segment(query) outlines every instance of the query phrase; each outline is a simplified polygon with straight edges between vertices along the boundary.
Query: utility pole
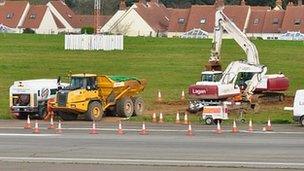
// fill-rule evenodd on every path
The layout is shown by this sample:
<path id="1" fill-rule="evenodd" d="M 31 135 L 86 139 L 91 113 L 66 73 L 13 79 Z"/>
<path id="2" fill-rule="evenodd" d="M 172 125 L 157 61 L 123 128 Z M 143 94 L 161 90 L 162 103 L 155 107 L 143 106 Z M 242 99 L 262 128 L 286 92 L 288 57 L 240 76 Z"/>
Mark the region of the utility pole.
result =
<path id="1" fill-rule="evenodd" d="M 100 30 L 100 14 L 101 4 L 101 0 L 95 0 L 94 3 L 94 24 L 95 34 L 99 34 Z"/>

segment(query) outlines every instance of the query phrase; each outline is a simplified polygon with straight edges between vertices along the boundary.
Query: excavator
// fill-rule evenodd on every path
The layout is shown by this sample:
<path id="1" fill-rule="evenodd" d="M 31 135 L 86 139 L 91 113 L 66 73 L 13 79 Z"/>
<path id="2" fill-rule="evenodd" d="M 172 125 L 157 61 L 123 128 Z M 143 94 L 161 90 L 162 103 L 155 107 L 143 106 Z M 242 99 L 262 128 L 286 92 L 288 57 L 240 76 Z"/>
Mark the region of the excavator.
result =
<path id="1" fill-rule="evenodd" d="M 196 84 L 189 86 L 189 98 L 190 98 L 188 110 L 193 113 L 203 110 L 204 106 L 211 106 L 220 105 L 228 101 L 232 103 L 239 102 L 243 103 L 248 102 L 250 107 L 253 108 L 257 107 L 261 99 L 277 99 L 281 101 L 285 98 L 282 92 L 287 90 L 289 86 L 289 80 L 282 73 L 278 74 L 266 75 L 267 69 L 265 65 L 260 64 L 258 51 L 256 47 L 247 37 L 223 12 L 224 7 L 219 7 L 215 14 L 215 20 L 214 35 L 212 45 L 211 54 L 207 65 L 205 66 L 206 70 L 202 72 L 201 81 L 196 82 Z M 222 71 L 222 67 L 220 63 L 220 59 L 222 42 L 224 32 L 226 32 L 233 38 L 246 54 L 247 58 L 243 60 L 233 61 L 228 65 L 224 71 Z"/>

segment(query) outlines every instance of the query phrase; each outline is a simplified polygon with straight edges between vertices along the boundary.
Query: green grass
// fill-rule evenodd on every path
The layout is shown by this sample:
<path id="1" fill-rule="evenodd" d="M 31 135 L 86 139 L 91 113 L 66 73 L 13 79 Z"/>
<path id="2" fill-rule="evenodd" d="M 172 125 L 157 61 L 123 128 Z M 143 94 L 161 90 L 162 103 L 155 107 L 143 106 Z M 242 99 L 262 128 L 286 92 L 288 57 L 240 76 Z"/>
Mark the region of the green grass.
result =
<path id="1" fill-rule="evenodd" d="M 67 82 L 67 75 L 69 71 L 76 73 L 91 73 L 134 76 L 147 79 L 148 83 L 143 95 L 150 109 L 156 107 L 153 103 L 158 89 L 160 89 L 165 100 L 175 100 L 179 97 L 181 90 L 187 90 L 188 85 L 197 81 L 204 65 L 208 60 L 211 44 L 211 40 L 180 39 L 154 38 L 132 38 L 126 37 L 124 42 L 125 50 L 121 51 L 109 51 L 111 52 L 97 51 L 93 52 L 87 51 L 64 51 L 64 37 L 61 35 L 48 35 L 0 34 L 0 118 L 9 118 L 8 109 L 8 89 L 14 80 L 45 78 L 57 78 L 60 74 Z M 303 67 L 304 69 L 304 42 L 270 41 L 256 40 L 254 41 L 259 51 L 261 63 L 268 66 L 268 73 L 277 73 L 281 71 L 290 78 L 291 85 L 287 95 L 293 95 L 296 89 L 303 88 L 304 84 Z M 230 61 L 241 59 L 246 55 L 243 52 L 233 40 L 224 40 L 222 52 L 222 61 L 225 67 Z M 275 108 L 270 111 L 264 111 L 255 117 L 268 117 L 268 113 L 273 113 L 274 116 L 278 115 L 283 120 L 290 118 L 291 114 L 285 113 L 280 109 Z"/>

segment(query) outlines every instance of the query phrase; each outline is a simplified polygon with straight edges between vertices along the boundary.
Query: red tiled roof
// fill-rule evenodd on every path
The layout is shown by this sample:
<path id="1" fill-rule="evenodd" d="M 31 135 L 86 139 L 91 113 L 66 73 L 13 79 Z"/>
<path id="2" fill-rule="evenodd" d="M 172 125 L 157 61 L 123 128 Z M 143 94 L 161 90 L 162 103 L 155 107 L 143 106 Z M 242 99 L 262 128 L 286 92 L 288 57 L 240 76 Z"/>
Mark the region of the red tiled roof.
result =
<path id="1" fill-rule="evenodd" d="M 17 27 L 20 20 L 24 11 L 25 10 L 28 3 L 27 1 L 6 1 L 4 5 L 2 6 L 0 6 L 0 23 L 1 23 L 11 28 L 15 28 Z"/>
<path id="2" fill-rule="evenodd" d="M 65 27 L 57 17 L 52 13 L 52 15 L 58 28 L 65 28 Z"/>
<path id="3" fill-rule="evenodd" d="M 284 17 L 285 11 L 283 10 L 279 10 L 281 11 L 267 11 L 265 17 L 264 25 L 262 31 L 264 33 L 280 33 L 281 31 L 282 24 Z"/>
<path id="4" fill-rule="evenodd" d="M 249 33 L 262 33 L 264 23 L 265 19 L 266 11 L 268 10 L 264 9 L 258 10 L 256 9 L 252 9 L 249 20 L 248 26 L 246 32 Z"/>
<path id="5" fill-rule="evenodd" d="M 214 25 L 215 19 L 215 10 L 216 12 L 215 6 L 211 5 L 192 5 L 190 9 L 189 17 L 185 31 L 187 31 L 191 30 L 195 28 L 199 28 L 207 32 L 213 32 Z"/>
<path id="6" fill-rule="evenodd" d="M 32 6 L 31 6 L 28 12 L 24 22 L 22 28 L 39 28 L 41 22 L 44 16 L 47 9 L 47 6 L 43 5 L 34 5 Z"/>
<path id="7" fill-rule="evenodd" d="M 299 31 L 303 33 L 304 33 L 304 6 L 287 6 L 287 9 L 286 9 L 284 18 L 282 26 L 282 32 L 293 31 Z M 297 24 L 295 23 L 299 21 L 301 23 Z"/>
<path id="8" fill-rule="evenodd" d="M 61 1 L 50 1 L 50 2 L 56 9 L 65 20 L 74 28 L 80 28 L 81 24 L 80 23 L 80 19 L 66 4 L 60 0 Z"/>
<path id="9" fill-rule="evenodd" d="M 154 2 L 147 2 L 147 5 L 146 5 L 142 3 L 136 3 L 137 8 L 135 8 L 136 12 L 145 20 L 154 31 L 158 31 L 162 32 L 167 30 L 169 25 L 169 22 L 170 14 L 166 7 L 163 4 Z"/>
<path id="10" fill-rule="evenodd" d="M 92 15 L 80 15 L 78 16 L 80 19 L 81 27 L 88 26 L 89 26 L 93 27 L 94 25 L 94 16 Z M 108 16 L 102 15 L 100 17 L 100 25 L 101 27 L 105 25 L 106 23 L 112 16 Z"/>
<path id="11" fill-rule="evenodd" d="M 242 32 L 245 25 L 246 21 L 246 20 L 248 13 L 250 7 L 248 6 L 247 6 L 229 5 L 227 7 L 226 5 L 223 11 L 236 25 Z"/>
<path id="12" fill-rule="evenodd" d="M 170 16 L 170 20 L 168 30 L 170 32 L 185 32 L 186 26 L 188 21 L 188 17 L 189 15 L 190 9 L 173 9 L 171 12 Z M 184 21 L 183 23 L 179 22 L 180 19 L 183 19 Z"/>

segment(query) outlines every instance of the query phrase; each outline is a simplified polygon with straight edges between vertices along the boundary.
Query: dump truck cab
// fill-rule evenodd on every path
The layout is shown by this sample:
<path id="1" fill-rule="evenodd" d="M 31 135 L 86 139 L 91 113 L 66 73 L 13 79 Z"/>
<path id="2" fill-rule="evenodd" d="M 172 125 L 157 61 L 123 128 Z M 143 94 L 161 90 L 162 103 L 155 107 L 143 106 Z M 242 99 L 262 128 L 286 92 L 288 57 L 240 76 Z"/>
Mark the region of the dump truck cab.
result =
<path id="1" fill-rule="evenodd" d="M 70 84 L 67 88 L 60 91 L 57 94 L 56 102 L 54 106 L 54 111 L 64 120 L 73 120 L 77 119 L 78 115 L 84 114 L 86 120 L 101 120 L 105 111 L 109 111 L 115 112 L 119 115 L 129 117 L 135 114 L 141 114 L 143 111 L 143 100 L 139 97 L 134 97 L 144 89 L 146 81 L 136 79 L 131 77 L 115 76 L 108 76 L 104 75 L 98 76 L 95 74 L 87 74 L 77 74 L 71 75 L 70 80 Z"/>

